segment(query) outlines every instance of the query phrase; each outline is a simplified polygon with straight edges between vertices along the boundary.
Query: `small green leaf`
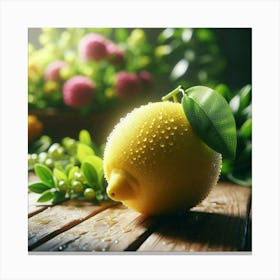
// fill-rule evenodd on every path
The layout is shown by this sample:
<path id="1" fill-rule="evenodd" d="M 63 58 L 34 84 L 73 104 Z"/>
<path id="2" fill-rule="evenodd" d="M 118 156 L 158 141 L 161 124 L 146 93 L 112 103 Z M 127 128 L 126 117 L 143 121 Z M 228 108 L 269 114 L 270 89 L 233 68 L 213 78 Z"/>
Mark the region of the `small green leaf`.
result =
<path id="1" fill-rule="evenodd" d="M 77 149 L 77 156 L 79 161 L 81 162 L 88 156 L 93 155 L 95 154 L 92 148 L 91 149 L 88 145 L 81 143 L 79 143 Z"/>
<path id="2" fill-rule="evenodd" d="M 79 142 L 80 142 L 87 145 L 91 145 L 92 141 L 90 133 L 86 130 L 81 130 L 79 134 Z"/>
<path id="3" fill-rule="evenodd" d="M 45 202 L 53 199 L 54 195 L 54 193 L 50 190 L 45 191 L 38 199 L 37 202 Z"/>
<path id="4" fill-rule="evenodd" d="M 115 37 L 118 43 L 119 42 L 125 42 L 128 36 L 128 32 L 127 29 L 123 28 L 116 28 L 115 31 Z"/>
<path id="5" fill-rule="evenodd" d="M 228 101 L 230 101 L 232 97 L 232 94 L 230 90 L 227 85 L 223 84 L 220 84 L 215 87 L 215 91 L 216 91 L 220 94 Z"/>
<path id="6" fill-rule="evenodd" d="M 238 94 L 239 94 L 240 98 L 240 106 L 239 110 L 242 110 L 250 104 L 251 96 L 251 85 L 247 85 L 242 88 L 241 89 Z"/>
<path id="7" fill-rule="evenodd" d="M 101 188 L 102 184 L 104 172 L 103 167 L 103 161 L 100 157 L 96 156 L 89 156 L 85 158 L 83 162 L 84 163 L 86 162 L 91 164 L 95 169 L 97 171 L 98 179 L 98 184 Z"/>
<path id="8" fill-rule="evenodd" d="M 54 194 L 53 199 L 53 203 L 56 204 L 62 202 L 66 200 L 65 196 L 65 192 L 57 191 L 55 191 Z"/>
<path id="9" fill-rule="evenodd" d="M 191 126 L 201 139 L 211 148 L 220 153 L 225 157 L 234 158 L 236 151 L 236 144 L 237 142 L 235 121 L 229 105 L 223 97 L 212 89 L 204 86 L 196 86 L 186 90 L 186 93 L 182 100 L 183 109 L 187 118 L 189 121 Z"/>
<path id="10" fill-rule="evenodd" d="M 73 166 L 69 171 L 68 178 L 71 182 L 74 178 L 75 180 L 75 173 L 78 172 L 79 172 L 79 167 L 77 166 Z"/>
<path id="11" fill-rule="evenodd" d="M 40 182 L 37 182 L 29 184 L 28 188 L 31 192 L 38 193 L 42 193 L 47 190 L 51 188 L 50 187 Z"/>
<path id="12" fill-rule="evenodd" d="M 252 134 L 252 119 L 250 118 L 251 119 L 246 120 L 243 124 L 240 129 L 240 135 L 244 138 L 250 138 Z"/>
<path id="13" fill-rule="evenodd" d="M 84 175 L 86 179 L 88 184 L 92 187 L 96 186 L 96 185 L 98 181 L 98 177 L 97 172 L 92 164 L 88 162 L 83 162 L 81 169 L 82 169 L 83 175 Z"/>
<path id="14" fill-rule="evenodd" d="M 66 182 L 67 182 L 67 175 L 62 171 L 57 168 L 54 168 L 53 173 L 55 177 L 57 180 L 58 181 L 62 180 Z"/>
<path id="15" fill-rule="evenodd" d="M 42 164 L 36 164 L 34 168 L 36 174 L 41 180 L 44 184 L 50 187 L 54 187 L 55 185 L 53 177 L 52 172 L 48 167 Z"/>

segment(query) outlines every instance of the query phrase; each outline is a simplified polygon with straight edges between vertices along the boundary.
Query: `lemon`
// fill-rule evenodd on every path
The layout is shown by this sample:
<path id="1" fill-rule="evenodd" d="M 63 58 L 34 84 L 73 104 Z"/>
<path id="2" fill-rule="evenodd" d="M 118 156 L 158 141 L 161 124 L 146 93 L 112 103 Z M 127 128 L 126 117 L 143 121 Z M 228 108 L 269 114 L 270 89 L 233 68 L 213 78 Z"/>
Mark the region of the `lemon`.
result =
<path id="1" fill-rule="evenodd" d="M 203 143 L 193 130 L 184 113 L 181 104 L 167 101 L 147 104 L 135 109 L 119 122 L 108 137 L 104 153 L 104 171 L 105 177 L 108 182 L 107 193 L 110 198 L 121 202 L 133 210 L 149 215 L 156 215 L 165 214 L 187 210 L 199 203 L 208 194 L 210 190 L 217 182 L 221 167 L 221 155 L 213 150 Z"/>

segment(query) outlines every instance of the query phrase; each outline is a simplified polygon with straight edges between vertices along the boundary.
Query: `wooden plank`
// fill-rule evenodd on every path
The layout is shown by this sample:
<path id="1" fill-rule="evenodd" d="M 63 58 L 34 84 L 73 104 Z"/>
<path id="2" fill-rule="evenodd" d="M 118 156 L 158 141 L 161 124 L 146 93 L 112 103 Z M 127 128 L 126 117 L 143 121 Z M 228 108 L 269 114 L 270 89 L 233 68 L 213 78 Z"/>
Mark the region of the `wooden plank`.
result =
<path id="1" fill-rule="evenodd" d="M 145 238 L 145 234 L 149 235 L 154 227 L 153 220 L 132 210 L 128 209 L 122 205 L 117 205 L 117 206 L 107 209 L 90 218 L 76 226 L 52 239 L 38 247 L 33 251 L 74 251 L 79 252 L 88 251 L 123 251 L 130 247 L 133 243 L 137 247 L 137 241 L 143 242 L 140 238 Z"/>
<path id="2" fill-rule="evenodd" d="M 43 211 L 50 206 L 52 206 L 48 203 L 38 203 L 37 200 L 38 199 L 40 195 L 38 194 L 29 192 L 28 195 L 28 218 L 29 218 Z"/>
<path id="3" fill-rule="evenodd" d="M 28 218 L 29 218 L 38 213 L 46 209 L 49 205 L 49 203 L 38 203 L 37 200 L 39 198 L 40 194 L 29 192 L 28 195 Z M 39 181 L 38 177 L 36 176 L 34 172 L 30 171 L 28 173 L 28 183 Z"/>
<path id="4" fill-rule="evenodd" d="M 208 197 L 201 203 L 186 214 L 169 217 L 164 218 L 160 227 L 140 246 L 139 251 L 145 252 L 156 251 L 186 251 L 190 252 L 197 251 L 238 251 L 243 250 L 242 246 L 246 229 L 246 218 L 248 214 L 248 204 L 250 200 L 251 189 L 230 184 L 218 184 L 210 193 Z"/>
<path id="5" fill-rule="evenodd" d="M 29 251 L 36 247 L 53 237 L 62 232 L 80 223 L 86 219 L 113 205 L 111 202 L 105 202 L 98 205 L 93 205 L 89 203 L 83 201 L 75 200 L 70 200 L 72 201 L 67 201 L 60 205 L 56 205 L 52 207 L 49 207 L 43 211 L 29 218 L 28 223 L 28 237 Z"/>

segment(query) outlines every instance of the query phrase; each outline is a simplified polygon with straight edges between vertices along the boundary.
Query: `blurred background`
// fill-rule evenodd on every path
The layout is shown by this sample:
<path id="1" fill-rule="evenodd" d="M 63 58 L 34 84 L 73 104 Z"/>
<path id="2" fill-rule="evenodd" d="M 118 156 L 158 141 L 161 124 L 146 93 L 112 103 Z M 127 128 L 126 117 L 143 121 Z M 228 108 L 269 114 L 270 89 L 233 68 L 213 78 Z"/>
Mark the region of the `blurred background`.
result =
<path id="1" fill-rule="evenodd" d="M 47 150 L 51 143 L 60 141 L 65 137 L 76 137 L 81 129 L 87 129 L 98 146 L 104 144 L 109 133 L 119 119 L 133 108 L 151 101 L 159 101 L 160 98 L 181 84 L 185 89 L 195 85 L 205 85 L 213 88 L 227 100 L 235 117 L 238 135 L 237 155 L 235 160 L 224 159 L 221 179 L 251 187 L 251 148 L 252 129 L 251 100 L 252 52 L 251 29 L 247 28 L 60 28 L 30 28 L 28 34 L 29 47 L 28 80 L 28 120 L 29 154 L 35 154 Z M 78 91 L 83 93 L 78 98 L 74 93 Z"/>

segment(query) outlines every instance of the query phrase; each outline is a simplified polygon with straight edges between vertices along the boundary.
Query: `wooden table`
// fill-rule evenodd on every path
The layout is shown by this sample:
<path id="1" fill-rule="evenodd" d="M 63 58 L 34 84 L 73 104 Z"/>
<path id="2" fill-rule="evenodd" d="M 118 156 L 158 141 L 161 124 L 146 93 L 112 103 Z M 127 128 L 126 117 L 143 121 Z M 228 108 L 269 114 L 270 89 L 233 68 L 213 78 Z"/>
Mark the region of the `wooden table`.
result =
<path id="1" fill-rule="evenodd" d="M 210 193 L 204 201 L 184 214 L 165 217 L 147 217 L 127 208 L 121 204 L 106 202 L 96 205 L 86 202 L 77 200 L 67 201 L 61 204 L 52 206 L 46 204 L 40 205 L 36 202 L 38 195 L 29 192 L 28 237 L 29 253 L 37 254 L 39 252 L 55 252 L 59 253 L 73 252 L 77 253 L 86 252 L 98 253 L 111 252 L 163 252 L 185 252 L 202 252 L 251 251 L 251 189 L 227 183 L 219 183 Z M 30 182 L 34 180 L 34 175 L 29 178 Z"/>

